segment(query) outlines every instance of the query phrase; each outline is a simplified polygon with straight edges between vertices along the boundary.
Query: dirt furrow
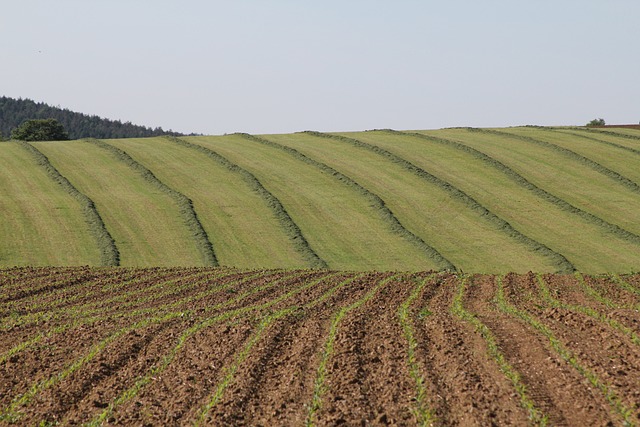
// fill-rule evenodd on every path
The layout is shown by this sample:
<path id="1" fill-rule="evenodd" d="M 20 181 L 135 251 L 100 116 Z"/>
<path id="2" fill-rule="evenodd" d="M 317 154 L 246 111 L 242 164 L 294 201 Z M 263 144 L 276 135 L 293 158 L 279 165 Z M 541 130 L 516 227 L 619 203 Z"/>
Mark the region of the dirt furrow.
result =
<path id="1" fill-rule="evenodd" d="M 598 293 L 615 305 L 633 307 L 637 310 L 640 306 L 640 287 L 635 287 L 631 284 L 633 281 L 633 276 L 630 281 L 629 278 L 622 276 L 613 276 L 609 275 L 603 276 L 590 276 L 582 275 L 585 284 L 593 289 Z"/>
<path id="2" fill-rule="evenodd" d="M 236 425 L 240 426 L 305 425 L 545 425 L 640 425 L 640 317 L 638 310 L 640 275 L 605 276 L 510 274 L 503 277 L 446 273 L 336 272 L 313 270 L 267 270 L 239 271 L 219 268 L 141 269 L 74 267 L 0 270 L 0 294 L 10 299 L 4 307 L 20 308 L 26 315 L 2 316 L 0 332 L 0 424 L 31 425 Z"/>
<path id="3" fill-rule="evenodd" d="M 42 334 L 47 335 L 50 342 L 59 339 L 64 340 L 64 336 L 79 327 L 87 327 L 100 322 L 117 320 L 133 323 L 142 318 L 155 315 L 162 309 L 161 301 L 151 298 L 144 301 L 140 301 L 138 306 L 133 310 L 126 302 L 115 305 L 110 309 L 97 301 L 98 306 L 90 310 L 83 310 L 84 306 L 72 306 L 60 311 L 56 310 L 49 312 L 50 316 L 12 319 L 4 319 L 11 327 L 5 330 L 0 337 L 0 357 L 18 344 Z M 141 281 L 131 285 L 134 290 L 166 283 L 163 278 L 155 277 L 157 283 Z M 189 298 L 190 294 L 194 295 L 198 288 L 186 286 L 182 289 L 181 294 L 182 299 Z M 227 277 L 217 279 L 215 283 L 218 288 L 225 285 Z M 228 299 L 227 295 L 219 293 L 218 298 Z M 175 297 L 168 300 L 172 303 L 176 302 Z M 21 324 L 20 320 L 27 320 L 27 324 Z M 212 303 L 212 297 L 207 300 Z M 231 276 L 231 280 L 237 276 Z"/>
<path id="4" fill-rule="evenodd" d="M 327 392 L 317 416 L 317 425 L 367 425 L 371 424 L 392 425 L 406 425 L 416 422 L 413 413 L 416 390 L 407 362 L 407 344 L 404 338 L 403 331 L 396 315 L 398 308 L 409 296 L 418 277 L 401 276 L 387 283 L 368 301 L 356 310 L 346 316 L 340 326 L 334 345 L 334 354 L 329 361 L 327 372 Z"/>
<path id="5" fill-rule="evenodd" d="M 37 375 L 26 375 L 27 381 L 27 391 L 17 396 L 17 400 L 0 412 L 0 418 L 11 419 L 19 415 L 22 407 L 28 404 L 45 391 L 55 386 L 66 377 L 72 375 L 81 375 L 85 365 L 90 365 L 96 358 L 100 358 L 105 350 L 115 343 L 120 342 L 123 334 L 134 333 L 157 324 L 163 324 L 169 321 L 187 316 L 186 320 L 190 320 L 190 316 L 196 317 L 199 312 L 176 312 L 169 315 L 146 318 L 134 324 L 130 322 L 119 328 L 110 328 L 98 340 L 86 340 L 87 336 L 78 335 L 78 344 L 72 348 L 78 351 L 70 355 L 64 353 L 64 341 L 51 358 L 54 363 L 47 364 L 47 369 Z M 211 296 L 208 301 L 212 302 L 217 299 L 220 307 L 234 305 L 225 294 L 217 297 Z M 40 362 L 33 363 L 19 363 L 17 367 L 28 368 L 38 367 Z M 246 303 L 245 296 L 242 295 L 236 298 L 237 304 Z M 209 310 L 201 309 L 202 313 L 215 310 L 215 305 Z M 61 335 L 55 338 L 64 340 L 65 336 Z M 247 294 L 249 300 L 256 295 Z M 11 372 L 13 379 L 17 377 L 15 372 Z M 48 353 L 40 351 L 39 356 L 45 355 Z M 260 278 L 254 282 L 261 284 Z M 32 352 L 23 352 L 24 355 Z M 37 378 L 39 374 L 43 379 Z M 120 321 L 125 321 L 121 317 Z"/>
<path id="6" fill-rule="evenodd" d="M 200 408 L 203 399 L 213 392 L 224 375 L 224 370 L 233 360 L 236 353 L 249 338 L 257 323 L 255 319 L 264 308 L 272 311 L 294 304 L 299 299 L 309 298 L 315 292 L 312 286 L 308 293 L 301 291 L 317 282 L 321 283 L 326 273 L 310 273 L 299 272 L 298 276 L 282 282 L 275 293 L 258 293 L 253 296 L 251 301 L 243 300 L 243 307 L 229 306 L 226 311 L 233 314 L 226 318 L 220 315 L 206 318 L 200 317 L 201 321 L 195 323 L 191 329 L 184 331 L 173 351 L 164 357 L 163 365 L 156 370 L 153 381 L 148 381 L 149 374 L 139 380 L 144 385 L 117 397 L 113 413 L 103 420 L 109 423 L 128 423 L 149 422 L 153 424 L 172 425 L 182 424 L 189 414 Z M 169 409 L 159 406 L 154 402 L 172 402 Z M 286 296 L 290 294 L 298 296 L 291 299 Z M 98 417 L 92 420 L 98 423 Z"/>
<path id="7" fill-rule="evenodd" d="M 604 323 L 582 313 L 556 307 L 551 308 L 542 304 L 534 298 L 526 296 L 537 291 L 538 283 L 534 274 L 521 276 L 509 275 L 504 280 L 505 290 L 509 288 L 509 300 L 517 309 L 522 310 L 552 334 L 558 345 L 564 348 L 570 363 L 574 364 L 593 389 L 605 397 L 609 403 L 613 418 L 617 415 L 626 419 L 640 420 L 640 388 L 640 348 L 631 342 L 628 337 Z"/>
<path id="8" fill-rule="evenodd" d="M 20 351 L 4 360 L 0 361 L 0 383 L 2 387 L 0 394 L 0 408 L 9 405 L 12 399 L 27 392 L 32 385 L 45 381 L 61 371 L 74 360 L 79 359 L 94 345 L 104 339 L 122 326 L 119 322 L 106 321 L 89 326 L 80 326 L 69 330 L 64 333 L 51 336 L 44 335 L 38 340 L 26 351 Z M 18 340 L 12 343 L 19 344 Z"/>
<path id="9" fill-rule="evenodd" d="M 454 295 L 459 278 L 453 274 L 441 278 L 434 293 L 427 292 L 415 303 L 424 317 L 416 322 L 416 337 L 418 344 L 416 351 L 416 359 L 424 368 L 425 383 L 430 407 L 434 410 L 437 424 L 470 426 L 477 425 L 527 425 L 527 413 L 520 405 L 518 396 L 511 383 L 499 370 L 487 353 L 486 343 L 474 330 L 472 326 L 458 319 L 450 312 Z"/>
<path id="10" fill-rule="evenodd" d="M 537 280 L 542 300 L 547 306 L 585 315 L 619 333 L 624 335 L 635 345 L 640 347 L 640 311 L 634 307 L 634 301 L 624 289 L 611 281 L 604 278 L 567 276 L 538 275 Z"/>
<path id="11" fill-rule="evenodd" d="M 359 295 L 353 290 L 363 286 L 364 281 L 345 283 L 347 279 L 353 280 L 354 274 L 337 276 L 315 289 L 312 297 L 298 298 L 291 303 L 304 308 L 273 325 L 238 369 L 233 383 L 224 394 L 216 406 L 212 408 L 206 419 L 207 425 L 303 425 L 307 414 L 306 404 L 310 401 L 319 356 L 318 351 L 322 344 L 333 307 Z M 191 417 L 197 417 L 197 412 L 192 412 Z M 313 304 L 322 297 L 322 303 Z"/>
<path id="12" fill-rule="evenodd" d="M 170 345 L 173 338 L 186 326 L 184 321 L 180 318 L 157 324 L 153 324 L 146 328 L 129 331 L 111 343 L 94 358 L 53 386 L 45 389 L 34 398 L 32 403 L 21 409 L 23 415 L 19 422 L 28 425 L 37 425 L 43 422 L 69 424 L 78 424 L 88 421 L 91 413 L 107 406 L 111 398 L 126 387 L 138 375 L 157 363 Z"/>
<path id="13" fill-rule="evenodd" d="M 476 276 L 469 287 L 465 300 L 465 306 L 479 318 L 491 331 L 496 339 L 499 349 L 509 363 L 517 372 L 526 388 L 526 392 L 552 425 L 570 425 L 574 426 L 593 425 L 605 425 L 610 421 L 608 404 L 599 392 L 585 385 L 584 378 L 563 360 L 549 345 L 547 338 L 525 325 L 498 310 L 492 301 L 495 299 L 497 286 L 493 276 Z"/>
<path id="14" fill-rule="evenodd" d="M 59 274 L 54 274 L 43 279 L 36 279 L 32 282 L 22 283 L 10 290 L 7 289 L 0 298 L 0 309 L 4 312 L 14 309 L 14 307 L 33 301 L 39 301 L 44 296 L 52 294 L 60 294 L 67 291 L 71 288 L 80 286 L 86 281 L 95 279 L 99 275 L 98 270 L 87 267 L 86 268 L 68 271 L 65 271 Z"/>

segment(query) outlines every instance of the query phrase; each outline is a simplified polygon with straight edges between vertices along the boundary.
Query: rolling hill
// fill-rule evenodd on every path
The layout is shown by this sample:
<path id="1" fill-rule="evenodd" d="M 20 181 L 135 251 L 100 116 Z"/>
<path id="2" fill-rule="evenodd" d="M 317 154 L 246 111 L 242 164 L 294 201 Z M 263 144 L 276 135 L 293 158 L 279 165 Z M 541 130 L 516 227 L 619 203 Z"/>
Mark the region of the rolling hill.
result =
<path id="1" fill-rule="evenodd" d="M 14 141 L 0 142 L 0 243 L 0 267 L 25 265 L 196 266 L 226 266 L 244 268 L 324 268 L 344 270 L 444 270 L 484 273 L 529 272 L 632 272 L 640 267 L 640 129 L 519 127 L 500 129 L 461 128 L 424 131 L 381 130 L 345 133 L 306 132 L 282 135 L 168 136 L 147 138 L 25 143 Z"/>

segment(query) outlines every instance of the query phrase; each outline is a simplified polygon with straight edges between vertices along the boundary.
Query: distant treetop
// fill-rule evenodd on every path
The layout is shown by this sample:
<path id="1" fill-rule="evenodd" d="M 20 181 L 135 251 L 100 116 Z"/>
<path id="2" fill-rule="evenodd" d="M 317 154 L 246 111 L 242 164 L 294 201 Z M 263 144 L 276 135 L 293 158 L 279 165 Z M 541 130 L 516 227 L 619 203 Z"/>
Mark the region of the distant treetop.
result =
<path id="1" fill-rule="evenodd" d="M 605 124 L 605 120 L 602 118 L 598 118 L 590 121 L 586 126 L 590 127 L 593 126 L 604 126 Z"/>
<path id="2" fill-rule="evenodd" d="M 125 138 L 146 137 L 167 135 L 180 136 L 185 135 L 171 130 L 165 132 L 160 126 L 154 129 L 116 120 L 105 119 L 94 115 L 90 116 L 82 113 L 73 112 L 69 110 L 50 106 L 44 103 L 37 103 L 28 99 L 15 99 L 2 96 L 0 100 L 0 135 L 8 136 L 17 128 L 27 121 L 39 119 L 55 119 L 68 133 L 68 139 L 93 138 L 105 139 L 114 138 Z"/>

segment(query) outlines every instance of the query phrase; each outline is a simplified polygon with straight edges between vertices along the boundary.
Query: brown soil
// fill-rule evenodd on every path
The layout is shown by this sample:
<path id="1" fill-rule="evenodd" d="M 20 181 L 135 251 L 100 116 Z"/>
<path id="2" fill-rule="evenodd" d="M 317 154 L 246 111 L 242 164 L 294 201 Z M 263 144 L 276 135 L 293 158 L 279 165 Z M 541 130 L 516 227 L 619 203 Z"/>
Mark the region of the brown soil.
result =
<path id="1" fill-rule="evenodd" d="M 397 311 L 423 279 L 429 282 L 410 307 L 410 321 L 416 342 L 414 361 L 425 386 L 424 404 L 435 420 L 433 425 L 528 425 L 528 413 L 510 379 L 500 370 L 482 334 L 468 321 L 454 314 L 452 306 L 461 278 L 453 274 L 401 273 L 385 284 L 368 300 L 363 299 L 371 289 L 392 273 L 344 273 L 321 271 L 238 271 L 230 269 L 137 269 L 85 268 L 14 268 L 0 272 L 0 424 L 33 425 L 43 424 L 78 425 L 98 420 L 104 425 L 191 425 L 199 421 L 206 425 L 306 425 L 314 396 L 319 404 L 311 420 L 314 425 L 418 425 L 418 391 L 409 361 L 409 345 Z M 623 289 L 609 277 L 585 277 L 585 282 L 603 298 L 595 298 L 572 276 L 543 275 L 551 294 L 564 307 L 553 306 L 542 298 L 537 276 L 510 274 L 503 278 L 506 300 L 541 324 L 630 411 L 630 422 L 640 424 L 640 347 L 627 333 L 585 313 L 589 309 L 639 334 L 638 295 Z M 589 379 L 559 354 L 544 334 L 518 316 L 500 310 L 496 303 L 497 277 L 477 274 L 469 279 L 463 299 L 464 308 L 489 329 L 505 361 L 518 373 L 530 399 L 551 425 L 622 425 L 623 417 Z M 332 323 L 338 311 L 361 301 L 336 324 L 335 339 L 326 358 L 323 387 L 315 390 Z M 273 314 L 292 308 L 260 331 L 258 325 Z M 625 276 L 626 282 L 639 287 L 640 276 Z"/>
<path id="2" fill-rule="evenodd" d="M 640 129 L 640 124 L 628 124 L 626 125 L 612 125 L 596 126 L 594 127 L 601 128 L 625 128 L 636 129 Z"/>
<path id="3" fill-rule="evenodd" d="M 481 276 L 474 279 L 465 302 L 468 310 L 472 312 L 491 330 L 495 337 L 500 350 L 510 365 L 519 373 L 528 393 L 536 406 L 548 419 L 551 425 L 606 425 L 609 421 L 609 408 L 605 399 L 586 384 L 585 379 L 559 356 L 549 344 L 548 339 L 529 326 L 500 311 L 492 301 L 495 297 L 496 287 L 495 278 L 490 276 Z M 504 284 L 510 290 L 513 284 L 508 277 Z"/>

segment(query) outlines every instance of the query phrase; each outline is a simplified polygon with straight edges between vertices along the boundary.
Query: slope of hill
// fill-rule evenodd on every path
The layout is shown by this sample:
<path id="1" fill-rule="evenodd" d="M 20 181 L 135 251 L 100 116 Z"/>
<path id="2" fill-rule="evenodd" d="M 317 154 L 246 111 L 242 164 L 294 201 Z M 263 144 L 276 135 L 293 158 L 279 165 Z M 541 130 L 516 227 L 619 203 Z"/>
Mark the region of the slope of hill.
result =
<path id="1" fill-rule="evenodd" d="M 7 142 L 0 143 L 1 185 L 7 189 L 0 200 L 1 214 L 9 218 L 0 229 L 0 266 L 26 265 L 229 266 L 244 268 L 324 268 L 348 270 L 452 270 L 489 273 L 520 272 L 632 272 L 640 266 L 640 131 L 625 129 L 545 128 L 526 127 L 503 129 L 451 129 L 404 132 L 385 130 L 336 134 L 309 132 L 284 135 L 233 135 L 25 143 Z"/>
<path id="2" fill-rule="evenodd" d="M 70 139 L 89 138 L 123 138 L 146 137 L 166 135 L 182 135 L 171 130 L 165 131 L 160 127 L 153 129 L 148 127 L 136 125 L 129 122 L 122 123 L 121 121 L 105 119 L 94 115 L 88 115 L 52 106 L 39 102 L 38 103 L 28 99 L 15 99 L 2 96 L 0 100 L 0 137 L 8 138 L 12 130 L 27 120 L 34 119 L 46 119 L 51 118 L 55 119 L 63 125 L 69 134 Z"/>

